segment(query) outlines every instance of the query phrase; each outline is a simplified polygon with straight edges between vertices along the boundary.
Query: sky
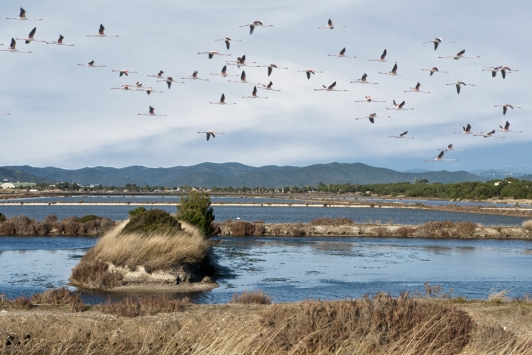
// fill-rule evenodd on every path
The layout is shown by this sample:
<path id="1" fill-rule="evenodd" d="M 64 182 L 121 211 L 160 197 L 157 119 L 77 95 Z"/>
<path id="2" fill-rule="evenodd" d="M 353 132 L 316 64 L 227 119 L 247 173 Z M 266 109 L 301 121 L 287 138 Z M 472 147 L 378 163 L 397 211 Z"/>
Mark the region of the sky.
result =
<path id="1" fill-rule="evenodd" d="M 531 73 L 528 69 L 532 51 L 531 2 L 524 0 L 507 2 L 450 0 L 425 2 L 405 0 L 258 1 L 191 1 L 90 0 L 79 2 L 61 0 L 0 1 L 0 49 L 6 49 L 12 37 L 25 38 L 36 25 L 36 40 L 56 41 L 60 33 L 72 47 L 17 41 L 17 50 L 32 50 L 32 54 L 0 52 L 0 111 L 11 115 L 0 115 L 0 166 L 14 165 L 51 166 L 70 169 L 94 166 L 124 167 L 134 165 L 153 167 L 189 166 L 205 162 L 238 162 L 252 166 L 275 165 L 304 166 L 321 163 L 360 163 L 402 171 L 412 169 L 463 171 L 521 165 L 532 166 Z M 278 92 L 259 90 L 259 95 L 269 99 L 243 99 L 252 93 L 253 85 L 227 82 L 239 78 L 214 76 L 227 62 L 245 54 L 248 61 L 262 65 L 275 64 L 288 70 L 274 70 L 269 78 L 266 68 L 228 66 L 228 74 L 240 74 L 244 68 L 249 82 L 267 84 L 271 80 Z M 503 139 L 457 135 L 469 122 L 475 131 L 488 132 L 507 122 L 524 133 L 497 132 Z M 194 70 L 209 81 L 180 80 L 169 91 L 165 83 L 146 76 L 162 70 L 176 79 L 190 76 Z M 137 81 L 164 93 L 110 90 Z M 458 160 L 426 163 L 450 143 L 464 152 L 447 152 L 445 157 Z M 385 48 L 388 52 L 387 60 L 398 63 L 398 77 L 377 74 L 391 71 L 393 64 L 367 61 L 379 58 Z M 516 69 L 503 80 L 500 73 L 494 78 L 483 67 L 503 65 Z M 43 21 L 15 21 L 4 17 L 17 17 L 21 6 L 26 9 L 28 18 L 43 18 Z M 389 111 L 393 100 L 404 101 L 413 111 Z M 441 59 L 437 56 L 452 56 L 461 50 L 480 59 Z M 106 35 L 118 34 L 118 38 L 86 37 L 97 32 L 101 22 L 106 28 Z M 251 36 L 248 27 L 238 27 L 257 20 L 274 27 L 257 27 Z M 354 119 L 373 113 L 391 118 L 376 119 L 376 123 Z M 507 103 L 522 107 L 503 115 L 501 108 L 494 105 Z M 435 52 L 432 43 L 422 44 L 437 37 L 457 43 L 442 43 Z M 339 92 L 313 91 L 336 81 Z M 366 73 L 374 85 L 350 84 Z M 139 116 L 151 106 L 164 117 Z M 219 39 L 228 36 L 242 42 L 233 42 L 229 51 Z M 207 142 L 201 131 L 225 132 Z M 419 83 L 429 94 L 404 92 Z M 435 66 L 448 73 L 430 74 L 419 69 Z M 212 50 L 232 55 L 209 57 L 197 53 Z M 460 80 L 467 84 L 458 95 L 454 86 L 445 85 Z M 93 60 L 106 68 L 90 68 L 76 65 Z M 213 105 L 223 93 L 233 105 Z M 356 103 L 367 95 L 386 103 Z M 341 28 L 317 30 L 330 19 Z M 139 72 L 126 77 L 111 71 L 119 69 Z M 308 79 L 300 70 L 324 71 Z M 405 131 L 415 139 L 389 138 Z M 350 58 L 332 57 L 345 47 Z"/>

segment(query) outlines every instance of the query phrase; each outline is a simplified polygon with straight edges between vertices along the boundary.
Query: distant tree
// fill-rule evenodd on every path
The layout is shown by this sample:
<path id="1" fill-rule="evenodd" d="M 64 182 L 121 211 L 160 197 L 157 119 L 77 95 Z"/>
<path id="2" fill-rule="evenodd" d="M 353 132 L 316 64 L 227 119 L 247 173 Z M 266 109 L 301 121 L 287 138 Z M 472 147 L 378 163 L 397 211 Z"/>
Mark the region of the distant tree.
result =
<path id="1" fill-rule="evenodd" d="M 210 195 L 204 192 L 192 191 L 188 194 L 188 196 L 181 197 L 181 202 L 177 209 L 177 219 L 187 222 L 197 227 L 203 234 L 208 239 L 213 233 L 212 223 L 215 219 L 214 211 L 211 205 Z"/>
<path id="2" fill-rule="evenodd" d="M 141 206 L 139 206 L 134 209 L 129 211 L 128 213 L 130 218 L 132 218 L 146 211 L 146 208 Z"/>

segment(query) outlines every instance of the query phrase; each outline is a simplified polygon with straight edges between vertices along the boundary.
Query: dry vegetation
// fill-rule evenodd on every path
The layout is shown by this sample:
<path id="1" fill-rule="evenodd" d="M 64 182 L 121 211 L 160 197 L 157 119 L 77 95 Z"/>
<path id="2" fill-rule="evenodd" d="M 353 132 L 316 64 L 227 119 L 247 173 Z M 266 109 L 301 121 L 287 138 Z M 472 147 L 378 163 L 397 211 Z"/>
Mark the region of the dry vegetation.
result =
<path id="1" fill-rule="evenodd" d="M 325 217 L 323 218 L 317 218 L 309 222 L 309 225 L 314 226 L 354 226 L 355 224 L 351 219 L 343 217 L 337 218 L 329 218 Z"/>
<path id="2" fill-rule="evenodd" d="M 95 309 L 103 313 L 126 317 L 133 317 L 153 315 L 160 313 L 168 313 L 182 311 L 185 305 L 189 305 L 193 302 L 188 298 L 176 299 L 171 299 L 167 297 L 146 296 L 136 299 L 129 297 L 119 302 L 113 303 L 109 302 L 105 304 L 95 306 Z"/>
<path id="3" fill-rule="evenodd" d="M 272 298 L 261 290 L 256 291 L 246 291 L 240 294 L 233 294 L 232 298 L 230 303 L 235 304 L 261 304 L 266 305 L 272 303 Z"/>
<path id="4" fill-rule="evenodd" d="M 530 232 L 532 232 L 532 220 L 527 220 L 522 223 L 522 228 Z"/>

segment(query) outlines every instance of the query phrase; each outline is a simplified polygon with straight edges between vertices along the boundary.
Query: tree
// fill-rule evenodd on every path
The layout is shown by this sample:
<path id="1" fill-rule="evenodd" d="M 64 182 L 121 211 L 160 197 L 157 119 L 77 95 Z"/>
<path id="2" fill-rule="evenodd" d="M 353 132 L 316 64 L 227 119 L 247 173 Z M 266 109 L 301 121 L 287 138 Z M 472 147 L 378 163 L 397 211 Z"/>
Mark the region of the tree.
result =
<path id="1" fill-rule="evenodd" d="M 188 195 L 181 197 L 181 202 L 179 206 L 177 206 L 177 219 L 187 222 L 197 227 L 206 238 L 210 237 L 213 233 L 213 228 L 211 224 L 215 218 L 214 212 L 211 206 L 210 196 L 206 192 L 191 191 Z"/>

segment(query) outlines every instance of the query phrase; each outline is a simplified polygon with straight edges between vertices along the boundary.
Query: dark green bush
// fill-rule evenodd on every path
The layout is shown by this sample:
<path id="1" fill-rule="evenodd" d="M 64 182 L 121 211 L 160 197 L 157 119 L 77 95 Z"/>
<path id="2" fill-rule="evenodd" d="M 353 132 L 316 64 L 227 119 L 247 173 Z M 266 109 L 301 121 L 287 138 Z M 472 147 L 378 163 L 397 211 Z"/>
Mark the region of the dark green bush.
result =
<path id="1" fill-rule="evenodd" d="M 0 223 L 4 223 L 2 222 L 6 221 L 7 218 L 1 213 L 0 214 Z"/>
<path id="2" fill-rule="evenodd" d="M 146 211 L 146 208 L 141 206 L 138 207 L 134 209 L 129 211 L 128 213 L 130 218 L 132 218 Z"/>
<path id="3" fill-rule="evenodd" d="M 187 222 L 197 227 L 206 238 L 208 238 L 213 235 L 214 230 L 212 223 L 215 218 L 214 212 L 211 206 L 210 196 L 204 192 L 191 191 L 188 196 L 181 198 L 181 202 L 177 209 L 177 219 Z"/>
<path id="4" fill-rule="evenodd" d="M 95 215 L 91 215 L 86 215 L 79 218 L 78 222 L 81 223 L 86 223 L 90 221 L 92 221 L 97 219 L 99 218 Z"/>
<path id="5" fill-rule="evenodd" d="M 174 217 L 167 212 L 159 209 L 152 209 L 139 213 L 132 217 L 122 231 L 122 233 L 141 233 L 145 234 L 158 233 L 168 233 L 177 232 L 181 230 L 180 224 L 175 217 Z"/>

